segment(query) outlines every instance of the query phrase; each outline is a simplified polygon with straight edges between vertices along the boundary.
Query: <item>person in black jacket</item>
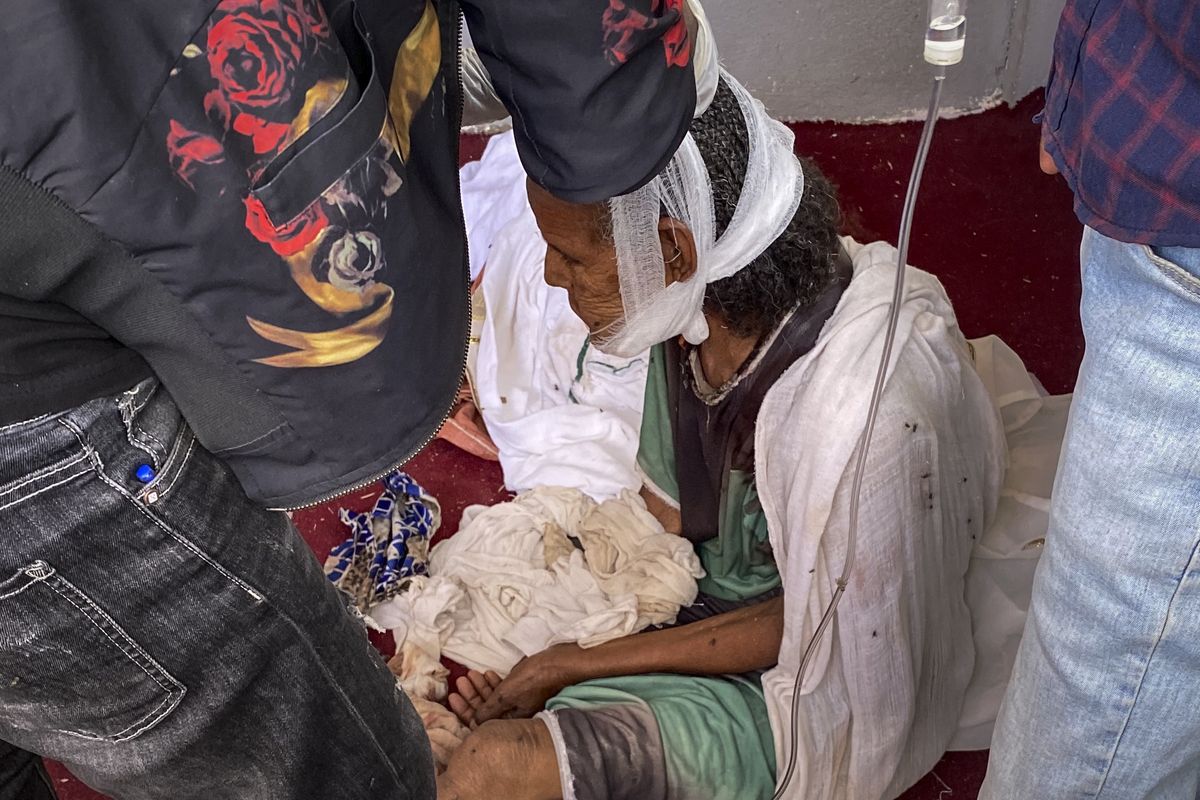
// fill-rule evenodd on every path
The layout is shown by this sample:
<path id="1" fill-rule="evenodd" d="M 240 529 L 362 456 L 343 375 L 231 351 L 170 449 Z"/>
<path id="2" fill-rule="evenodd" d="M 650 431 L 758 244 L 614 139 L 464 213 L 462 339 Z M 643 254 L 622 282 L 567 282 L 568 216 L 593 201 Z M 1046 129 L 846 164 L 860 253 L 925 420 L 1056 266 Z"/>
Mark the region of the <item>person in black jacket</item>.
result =
<path id="1" fill-rule="evenodd" d="M 433 766 L 421 723 L 283 513 L 366 486 L 420 450 L 444 421 L 460 382 L 469 318 L 468 274 L 457 188 L 457 143 L 463 105 L 459 5 L 453 0 L 228 0 L 172 4 L 150 1 L 10 0 L 0 21 L 0 383 L 0 734 L 11 763 L 41 754 L 61 760 L 89 784 L 118 798 L 432 798 Z M 668 163 L 696 108 L 695 23 L 681 0 L 463 0 L 477 59 L 512 119 L 530 179 L 567 202 L 592 202 L 637 189 Z"/>

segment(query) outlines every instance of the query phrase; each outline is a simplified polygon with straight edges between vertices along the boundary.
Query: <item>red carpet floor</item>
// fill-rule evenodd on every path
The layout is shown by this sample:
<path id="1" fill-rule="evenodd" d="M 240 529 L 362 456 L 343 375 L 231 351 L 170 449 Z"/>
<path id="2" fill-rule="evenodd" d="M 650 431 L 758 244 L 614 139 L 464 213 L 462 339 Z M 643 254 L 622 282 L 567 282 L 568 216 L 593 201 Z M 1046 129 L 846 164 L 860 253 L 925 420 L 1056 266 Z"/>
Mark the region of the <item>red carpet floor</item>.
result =
<path id="1" fill-rule="evenodd" d="M 1000 334 L 1054 394 L 1071 390 L 1084 348 L 1076 311 L 1079 297 L 1078 250 L 1081 229 L 1071 210 L 1071 195 L 1061 180 L 1043 175 L 1037 167 L 1038 128 L 1029 121 L 1042 105 L 1039 93 L 1016 106 L 939 123 L 917 208 L 910 262 L 938 275 L 953 299 L 963 331 L 969 336 Z M 864 125 L 805 123 L 796 125 L 798 151 L 815 159 L 840 188 L 848 233 L 863 241 L 894 239 L 920 127 L 916 124 Z M 492 504 L 506 497 L 499 466 L 473 458 L 439 440 L 409 464 L 408 470 L 443 504 L 443 531 L 455 531 L 463 508 L 475 503 Z M 986 767 L 987 752 L 948 754 L 927 777 L 905 794 L 902 800 L 968 800 L 975 797 Z M 311 546 L 321 557 L 344 536 L 335 508 L 369 509 L 378 490 L 369 490 L 330 505 L 296 514 L 296 523 Z M 104 800 L 58 768 L 54 769 L 62 800 Z M 467 160 L 479 157 L 484 141 L 471 138 L 463 149 Z M 379 641 L 380 649 L 390 653 L 392 643 Z"/>

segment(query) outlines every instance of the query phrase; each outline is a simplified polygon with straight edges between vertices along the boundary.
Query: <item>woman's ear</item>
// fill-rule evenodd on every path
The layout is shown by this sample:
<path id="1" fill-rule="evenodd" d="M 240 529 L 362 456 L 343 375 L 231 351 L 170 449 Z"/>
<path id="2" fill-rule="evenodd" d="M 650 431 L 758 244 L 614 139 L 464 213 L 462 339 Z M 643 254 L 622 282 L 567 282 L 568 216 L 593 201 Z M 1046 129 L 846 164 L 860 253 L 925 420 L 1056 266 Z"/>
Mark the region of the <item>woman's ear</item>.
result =
<path id="1" fill-rule="evenodd" d="M 693 235 L 687 225 L 676 219 L 664 216 L 660 218 L 658 228 L 665 269 L 665 287 L 673 283 L 686 281 L 696 274 L 697 266 L 697 252 Z"/>

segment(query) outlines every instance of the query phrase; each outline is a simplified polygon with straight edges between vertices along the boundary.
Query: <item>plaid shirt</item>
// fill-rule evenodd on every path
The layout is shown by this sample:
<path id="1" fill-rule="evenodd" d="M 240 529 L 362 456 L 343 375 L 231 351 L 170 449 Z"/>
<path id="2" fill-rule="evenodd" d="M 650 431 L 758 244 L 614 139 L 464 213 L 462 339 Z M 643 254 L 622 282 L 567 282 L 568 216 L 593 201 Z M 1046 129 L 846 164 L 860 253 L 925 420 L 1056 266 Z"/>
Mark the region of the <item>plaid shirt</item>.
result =
<path id="1" fill-rule="evenodd" d="M 1043 124 L 1043 143 L 1074 191 L 1079 220 L 1103 234 L 1122 241 L 1162 246 L 1200 247 L 1200 0 L 1068 0 L 1059 26 Z"/>

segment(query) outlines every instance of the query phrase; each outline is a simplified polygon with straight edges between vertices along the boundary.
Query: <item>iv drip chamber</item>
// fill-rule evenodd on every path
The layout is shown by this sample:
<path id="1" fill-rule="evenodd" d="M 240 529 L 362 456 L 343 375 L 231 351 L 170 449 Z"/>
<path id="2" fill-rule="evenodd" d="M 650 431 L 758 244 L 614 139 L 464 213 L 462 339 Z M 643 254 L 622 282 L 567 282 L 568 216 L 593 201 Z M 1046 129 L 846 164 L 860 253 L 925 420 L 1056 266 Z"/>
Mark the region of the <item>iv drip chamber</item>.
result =
<path id="1" fill-rule="evenodd" d="M 966 25 L 965 8 L 966 0 L 930 0 L 929 20 L 924 42 L 924 57 L 927 62 L 936 66 L 949 66 L 959 63 L 962 59 L 965 45 Z"/>

